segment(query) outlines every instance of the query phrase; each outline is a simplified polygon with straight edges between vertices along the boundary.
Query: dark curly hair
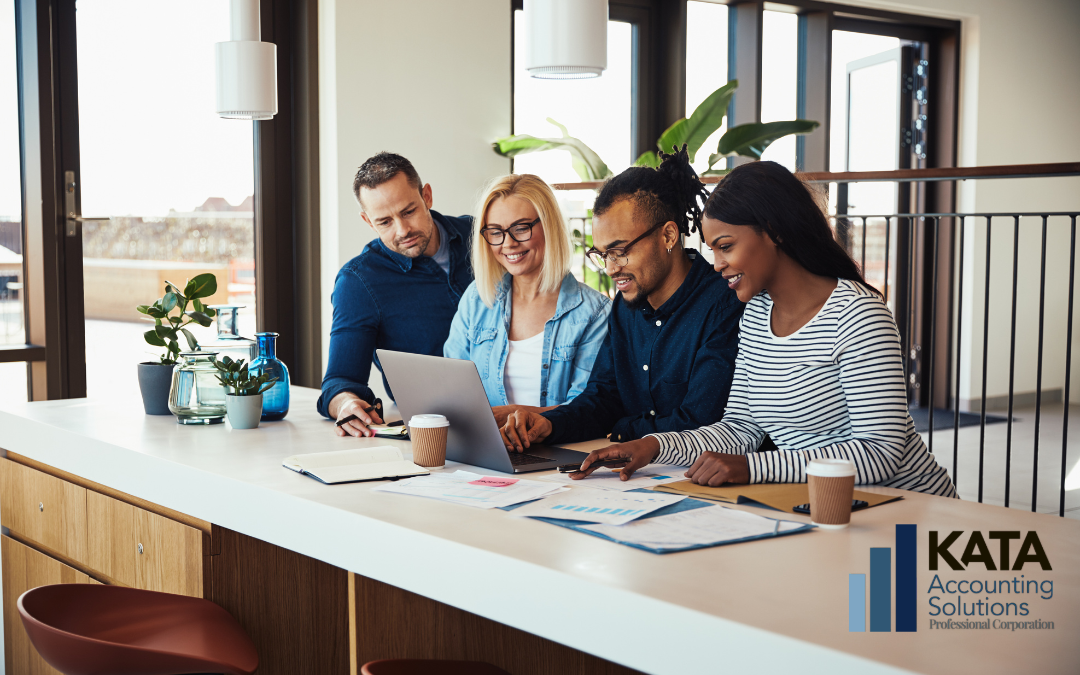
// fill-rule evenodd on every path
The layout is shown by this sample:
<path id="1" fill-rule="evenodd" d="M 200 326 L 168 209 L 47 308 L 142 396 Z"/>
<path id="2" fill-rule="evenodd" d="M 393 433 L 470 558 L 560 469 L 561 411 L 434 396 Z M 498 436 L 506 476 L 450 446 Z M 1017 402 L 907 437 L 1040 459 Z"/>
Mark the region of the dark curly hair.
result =
<path id="1" fill-rule="evenodd" d="M 671 154 L 660 152 L 661 164 L 656 168 L 636 166 L 629 168 L 605 182 L 594 204 L 593 215 L 601 215 L 624 199 L 632 200 L 638 212 L 647 217 L 651 225 L 674 220 L 683 236 L 700 229 L 702 210 L 698 200 L 703 204 L 708 197 L 708 193 L 690 164 L 685 143 L 681 149 Z"/>
<path id="2" fill-rule="evenodd" d="M 722 179 L 705 204 L 704 216 L 732 225 L 749 226 L 759 233 L 763 232 L 787 255 L 813 274 L 856 281 L 880 296 L 880 291 L 866 283 L 858 266 L 834 236 L 825 214 L 809 186 L 781 165 L 771 161 L 757 161 L 738 166 Z"/>

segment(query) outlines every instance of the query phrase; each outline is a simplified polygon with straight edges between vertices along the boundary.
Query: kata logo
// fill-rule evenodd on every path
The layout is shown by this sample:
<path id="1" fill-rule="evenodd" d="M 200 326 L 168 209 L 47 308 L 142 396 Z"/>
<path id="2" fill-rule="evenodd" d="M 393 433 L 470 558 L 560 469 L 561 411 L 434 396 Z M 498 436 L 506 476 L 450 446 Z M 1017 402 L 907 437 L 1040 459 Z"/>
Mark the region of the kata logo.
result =
<path id="1" fill-rule="evenodd" d="M 1028 579 L 1022 574 L 1011 579 L 971 579 L 942 581 L 935 573 L 928 589 L 930 617 L 985 617 L 987 621 L 955 622 L 932 627 L 991 628 L 991 617 L 1010 616 L 1029 616 L 1028 602 L 1012 602 L 1012 595 L 1037 594 L 1045 601 L 1053 598 L 1053 581 Z M 935 531 L 929 531 L 929 571 L 937 571 L 942 562 L 953 570 L 966 570 L 970 565 L 980 564 L 988 571 L 1021 571 L 1027 563 L 1037 563 L 1043 571 L 1053 570 L 1036 532 L 1003 531 L 971 532 L 958 559 L 950 549 L 965 532 L 953 531 L 943 538 Z M 897 632 L 915 632 L 918 589 L 916 562 L 917 554 L 917 525 L 897 523 L 895 531 L 895 623 Z M 870 548 L 869 621 L 871 633 L 892 631 L 893 548 Z M 867 574 L 851 573 L 849 577 L 849 632 L 865 632 L 867 620 Z M 1048 626 L 993 620 L 992 628 L 1042 628 Z M 997 542 L 997 558 L 992 553 L 986 539 Z M 1010 556 L 1011 542 L 1020 542 L 1015 558 Z M 962 597 L 970 594 L 986 595 L 977 599 Z"/>

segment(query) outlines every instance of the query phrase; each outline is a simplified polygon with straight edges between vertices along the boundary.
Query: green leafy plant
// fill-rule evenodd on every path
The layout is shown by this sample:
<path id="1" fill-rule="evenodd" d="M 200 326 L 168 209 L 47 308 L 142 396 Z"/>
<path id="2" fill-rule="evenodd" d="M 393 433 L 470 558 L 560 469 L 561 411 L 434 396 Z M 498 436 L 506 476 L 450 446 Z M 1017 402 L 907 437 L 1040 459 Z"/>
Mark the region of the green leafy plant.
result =
<path id="1" fill-rule="evenodd" d="M 657 142 L 657 149 L 667 152 L 686 144 L 691 162 L 695 161 L 696 154 L 708 138 L 722 126 L 731 100 L 738 85 L 737 80 L 732 80 L 709 95 L 694 111 L 689 118 L 680 119 L 665 130 Z M 715 153 L 709 154 L 709 168 L 702 175 L 720 175 L 726 173 L 726 169 L 713 168 L 722 160 L 735 155 L 758 160 L 766 148 L 777 139 L 793 134 L 809 133 L 819 126 L 818 122 L 806 120 L 791 120 L 778 122 L 741 124 L 731 128 L 722 135 Z M 604 180 L 613 174 L 598 154 L 579 139 L 570 136 L 566 127 L 547 117 L 548 122 L 556 126 L 562 134 L 562 138 L 541 138 L 528 135 L 515 135 L 496 140 L 493 144 L 495 153 L 508 157 L 550 150 L 566 150 L 570 152 L 574 170 L 583 181 Z M 635 165 L 659 167 L 659 153 L 649 150 L 637 158 Z"/>
<path id="2" fill-rule="evenodd" d="M 267 373 L 256 375 L 249 373 L 249 364 L 245 363 L 244 359 L 234 360 L 227 356 L 220 361 L 215 360 L 214 364 L 218 371 L 215 376 L 230 394 L 238 396 L 251 396 L 260 394 L 271 388 L 278 378 Z"/>
<path id="3" fill-rule="evenodd" d="M 217 290 L 216 277 L 210 273 L 204 273 L 187 281 L 183 291 L 179 291 L 179 285 L 166 281 L 165 294 L 151 305 L 140 305 L 136 310 L 155 322 L 154 328 L 143 333 L 145 341 L 152 346 L 165 347 L 167 351 L 159 357 L 162 365 L 174 365 L 180 352 L 179 340 L 182 334 L 191 352 L 197 350 L 199 346 L 195 336 L 185 327 L 193 323 L 206 327 L 212 324 L 216 311 L 205 306 L 200 299 L 212 296 Z"/>

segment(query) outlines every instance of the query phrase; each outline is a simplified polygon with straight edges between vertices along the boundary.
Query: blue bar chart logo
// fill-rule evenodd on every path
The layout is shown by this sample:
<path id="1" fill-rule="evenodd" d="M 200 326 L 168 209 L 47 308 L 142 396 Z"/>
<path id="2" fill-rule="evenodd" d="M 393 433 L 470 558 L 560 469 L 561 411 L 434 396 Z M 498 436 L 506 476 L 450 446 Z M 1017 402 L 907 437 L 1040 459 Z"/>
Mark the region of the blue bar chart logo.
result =
<path id="1" fill-rule="evenodd" d="M 870 632 L 891 632 L 893 621 L 893 548 L 877 547 L 870 549 L 869 599 L 867 596 L 867 574 L 849 574 L 849 632 L 866 632 L 868 615 Z M 895 631 L 900 632 L 916 632 L 917 578 L 916 564 L 917 552 L 917 526 L 913 524 L 897 524 L 895 534 Z"/>

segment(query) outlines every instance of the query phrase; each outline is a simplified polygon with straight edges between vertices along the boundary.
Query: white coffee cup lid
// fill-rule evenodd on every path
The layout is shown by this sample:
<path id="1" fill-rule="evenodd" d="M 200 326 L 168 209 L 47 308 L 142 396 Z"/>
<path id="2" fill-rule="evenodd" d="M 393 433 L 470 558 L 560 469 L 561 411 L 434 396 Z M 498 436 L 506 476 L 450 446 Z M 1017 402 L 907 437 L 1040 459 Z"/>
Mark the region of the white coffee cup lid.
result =
<path id="1" fill-rule="evenodd" d="M 437 428 L 450 426 L 446 416 L 435 414 L 419 414 L 413 416 L 409 421 L 409 428 Z"/>
<path id="2" fill-rule="evenodd" d="M 856 469 L 854 464 L 851 460 L 843 459 L 822 458 L 811 460 L 806 472 L 810 475 L 821 477 L 844 477 L 856 475 Z"/>

